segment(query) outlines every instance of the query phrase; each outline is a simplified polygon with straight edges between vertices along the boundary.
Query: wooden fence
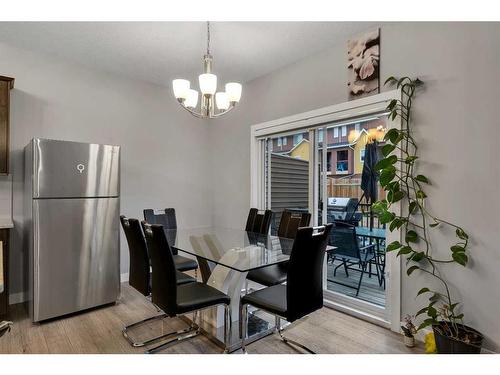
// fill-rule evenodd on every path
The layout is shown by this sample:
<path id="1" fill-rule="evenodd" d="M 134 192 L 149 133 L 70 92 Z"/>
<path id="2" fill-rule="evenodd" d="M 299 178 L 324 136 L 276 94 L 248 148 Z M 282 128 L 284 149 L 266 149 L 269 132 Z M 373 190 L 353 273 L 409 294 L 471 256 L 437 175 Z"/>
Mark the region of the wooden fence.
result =
<path id="1" fill-rule="evenodd" d="M 361 178 L 357 177 L 335 178 L 331 177 L 327 177 L 327 189 L 328 197 L 344 197 L 361 198 L 363 192 L 361 188 Z M 378 199 L 385 199 L 385 192 L 379 184 L 378 189 Z"/>

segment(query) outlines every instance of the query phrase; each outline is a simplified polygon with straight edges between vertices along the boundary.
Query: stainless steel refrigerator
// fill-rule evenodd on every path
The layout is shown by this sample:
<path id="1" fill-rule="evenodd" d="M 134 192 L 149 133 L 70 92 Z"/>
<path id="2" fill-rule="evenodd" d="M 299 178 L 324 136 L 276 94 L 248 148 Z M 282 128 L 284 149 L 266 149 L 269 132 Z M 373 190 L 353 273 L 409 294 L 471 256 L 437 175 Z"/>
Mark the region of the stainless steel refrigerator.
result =
<path id="1" fill-rule="evenodd" d="M 120 292 L 119 200 L 120 190 L 120 146 L 115 146 L 34 138 L 25 148 L 25 194 L 26 242 L 29 248 L 30 317 L 36 322 L 116 301 Z"/>

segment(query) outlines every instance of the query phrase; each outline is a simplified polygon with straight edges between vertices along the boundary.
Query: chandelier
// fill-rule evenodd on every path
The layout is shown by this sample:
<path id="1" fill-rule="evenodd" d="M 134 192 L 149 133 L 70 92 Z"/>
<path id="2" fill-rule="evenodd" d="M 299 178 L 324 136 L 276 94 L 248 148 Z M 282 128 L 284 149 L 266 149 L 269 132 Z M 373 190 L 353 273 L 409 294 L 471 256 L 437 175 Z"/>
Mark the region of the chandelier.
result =
<path id="1" fill-rule="evenodd" d="M 181 79 L 174 79 L 172 83 L 174 95 L 181 106 L 193 115 L 200 118 L 217 118 L 227 113 L 233 109 L 240 100 L 242 91 L 242 85 L 234 82 L 226 83 L 225 87 L 225 91 L 217 92 L 217 76 L 212 73 L 212 66 L 213 58 L 210 52 L 210 23 L 207 21 L 207 51 L 203 58 L 204 73 L 199 76 L 199 88 L 201 92 L 201 100 L 199 112 L 197 108 L 199 94 L 197 90 L 191 89 L 189 80 Z"/>

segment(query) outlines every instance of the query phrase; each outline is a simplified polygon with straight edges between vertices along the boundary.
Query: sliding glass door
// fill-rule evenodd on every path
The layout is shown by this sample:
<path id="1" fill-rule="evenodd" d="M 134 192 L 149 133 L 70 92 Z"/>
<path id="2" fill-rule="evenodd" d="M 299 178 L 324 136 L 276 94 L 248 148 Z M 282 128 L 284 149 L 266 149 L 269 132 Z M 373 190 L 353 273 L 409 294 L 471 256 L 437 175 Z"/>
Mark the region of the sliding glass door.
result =
<path id="1" fill-rule="evenodd" d="M 325 290 L 330 298 L 345 301 L 352 299 L 385 309 L 386 303 L 385 256 L 385 230 L 371 210 L 373 199 L 384 199 L 384 192 L 370 171 L 380 156 L 387 127 L 385 114 L 352 121 L 330 124 L 316 130 L 318 134 L 319 186 L 319 194 L 318 223 L 333 223 L 334 227 L 330 238 L 330 245 L 337 247 L 336 251 L 330 254 L 327 261 Z M 371 186 L 376 188 L 374 193 L 364 191 Z M 365 159 L 367 148 L 370 152 L 370 158 Z"/>
<path id="2" fill-rule="evenodd" d="M 385 319 L 388 305 L 386 296 L 389 282 L 386 276 L 386 258 L 385 254 L 386 232 L 371 209 L 372 199 L 384 199 L 384 192 L 377 181 L 362 181 L 372 175 L 368 173 L 380 155 L 388 125 L 387 116 L 382 113 L 349 120 L 337 121 L 298 130 L 279 133 L 261 139 L 263 206 L 274 211 L 271 234 L 276 234 L 283 210 L 312 213 L 311 225 L 319 225 L 332 222 L 334 226 L 328 244 L 338 248 L 327 256 L 324 273 L 325 298 L 333 303 L 354 308 L 361 312 Z M 368 196 L 365 191 L 370 184 L 376 189 Z"/>

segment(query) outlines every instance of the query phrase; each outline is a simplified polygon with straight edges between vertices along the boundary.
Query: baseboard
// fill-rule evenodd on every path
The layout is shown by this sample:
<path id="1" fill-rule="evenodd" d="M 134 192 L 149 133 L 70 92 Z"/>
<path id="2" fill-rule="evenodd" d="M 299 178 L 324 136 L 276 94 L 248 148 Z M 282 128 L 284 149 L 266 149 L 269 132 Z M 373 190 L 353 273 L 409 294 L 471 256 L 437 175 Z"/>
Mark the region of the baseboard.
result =
<path id="1" fill-rule="evenodd" d="M 22 303 L 27 301 L 28 299 L 28 293 L 26 292 L 17 292 L 19 293 L 15 293 L 9 294 L 9 305 L 12 305 Z M 129 273 L 124 273 L 120 274 L 120 281 L 121 283 L 126 282 L 128 282 L 129 277 Z"/>

